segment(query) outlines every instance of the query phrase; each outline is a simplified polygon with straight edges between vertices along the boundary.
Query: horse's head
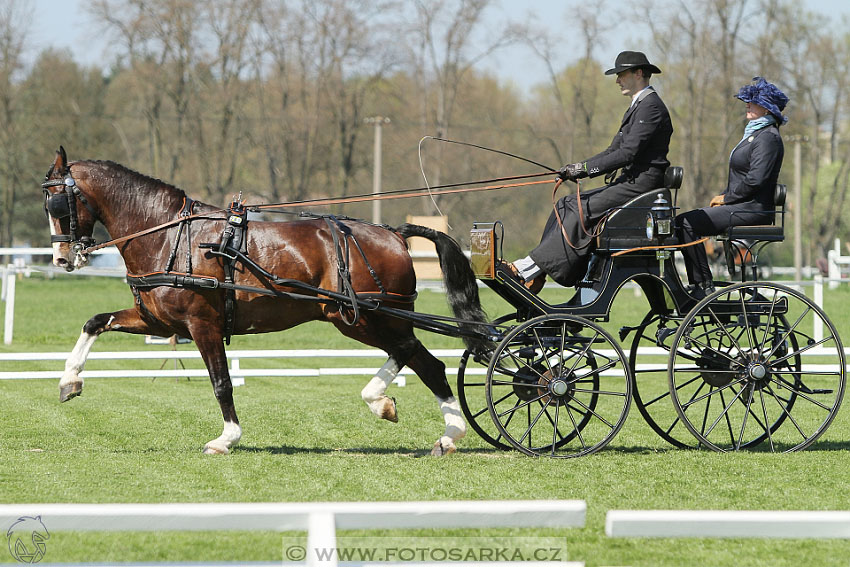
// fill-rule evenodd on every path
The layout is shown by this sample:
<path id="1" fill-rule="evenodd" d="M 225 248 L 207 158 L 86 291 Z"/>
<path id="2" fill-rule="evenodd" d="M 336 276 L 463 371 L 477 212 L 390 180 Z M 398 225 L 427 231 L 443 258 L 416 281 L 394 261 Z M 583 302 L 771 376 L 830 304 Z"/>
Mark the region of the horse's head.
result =
<path id="1" fill-rule="evenodd" d="M 48 172 L 42 185 L 45 200 L 44 209 L 50 223 L 54 265 L 63 268 L 69 272 L 83 267 L 89 262 L 86 248 L 95 244 L 92 235 L 97 217 L 83 191 L 74 178 L 63 147 L 60 147 L 55 159 Z M 85 207 L 77 207 L 78 203 L 82 203 Z"/>

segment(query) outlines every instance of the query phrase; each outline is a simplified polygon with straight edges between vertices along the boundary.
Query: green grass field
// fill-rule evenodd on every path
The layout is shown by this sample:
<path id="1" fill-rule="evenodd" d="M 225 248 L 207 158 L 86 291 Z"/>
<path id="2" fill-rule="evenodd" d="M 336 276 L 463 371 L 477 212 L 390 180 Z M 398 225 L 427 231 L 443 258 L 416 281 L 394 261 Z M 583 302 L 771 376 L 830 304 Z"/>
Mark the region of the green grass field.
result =
<path id="1" fill-rule="evenodd" d="M 472 534 L 495 538 L 540 536 L 565 538 L 569 558 L 594 566 L 740 565 L 745 566 L 849 565 L 850 542 L 829 540 L 609 539 L 604 534 L 604 517 L 608 509 L 717 509 L 850 510 L 850 494 L 842 487 L 850 462 L 850 419 L 845 408 L 822 438 L 810 450 L 789 454 L 754 452 L 728 454 L 673 449 L 651 431 L 634 407 L 622 431 L 609 446 L 593 456 L 568 460 L 536 459 L 493 449 L 470 432 L 457 454 L 441 460 L 426 455 L 442 430 L 442 419 L 431 394 L 413 377 L 405 388 L 392 387 L 390 393 L 398 400 L 399 424 L 377 420 L 359 398 L 367 378 L 254 378 L 234 393 L 244 432 L 242 443 L 227 457 L 201 455 L 202 444 L 221 433 L 220 412 L 207 380 L 89 379 L 81 398 L 59 405 L 56 380 L 0 380 L 0 502 L 194 502 L 430 500 L 459 499 L 584 499 L 588 505 L 586 528 L 564 530 L 472 530 Z M 281 561 L 281 533 L 102 534 L 54 533 L 48 542 L 44 562 L 153 561 Z M 128 307 L 133 297 L 120 280 L 65 277 L 47 280 L 36 277 L 18 281 L 15 342 L 0 351 L 70 351 L 84 322 L 93 314 Z M 312 323 L 284 333 L 234 339 L 231 349 L 357 347 L 329 326 Z M 616 302 L 609 330 L 638 322 L 648 307 L 626 289 Z M 826 293 L 826 310 L 847 341 L 850 336 L 850 291 L 842 289 Z M 149 349 L 138 336 L 108 333 L 95 344 L 96 351 Z M 424 291 L 416 309 L 425 313 L 447 313 L 442 294 Z M 419 333 L 429 348 L 461 348 L 458 339 Z M 482 298 L 491 317 L 509 312 L 499 299 L 486 292 Z M 408 536 L 460 536 L 461 531 L 403 531 Z M 110 363 L 94 360 L 88 369 L 108 368 L 115 363 L 143 369 L 141 361 Z M 11 555 L 0 546 L 0 562 L 15 563 Z M 61 362 L 41 363 L 43 369 L 62 368 Z M 545 290 L 550 299 L 567 291 Z"/>

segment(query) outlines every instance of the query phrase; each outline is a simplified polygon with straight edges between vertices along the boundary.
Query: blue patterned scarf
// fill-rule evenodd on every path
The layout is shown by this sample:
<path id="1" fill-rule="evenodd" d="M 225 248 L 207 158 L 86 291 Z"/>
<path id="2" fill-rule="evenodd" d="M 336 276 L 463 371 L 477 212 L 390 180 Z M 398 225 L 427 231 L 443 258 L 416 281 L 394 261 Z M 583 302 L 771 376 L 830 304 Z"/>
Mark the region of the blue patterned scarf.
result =
<path id="1" fill-rule="evenodd" d="M 776 118 L 772 115 L 769 114 L 762 117 L 749 121 L 746 126 L 743 137 L 733 149 L 730 153 L 730 161 L 732 155 L 737 148 L 755 132 L 771 125 L 777 124 Z"/>
<path id="2" fill-rule="evenodd" d="M 776 124 L 777 122 L 776 118 L 770 114 L 768 114 L 759 118 L 749 121 L 746 126 L 742 140 L 747 138 L 755 132 L 763 128 Z"/>

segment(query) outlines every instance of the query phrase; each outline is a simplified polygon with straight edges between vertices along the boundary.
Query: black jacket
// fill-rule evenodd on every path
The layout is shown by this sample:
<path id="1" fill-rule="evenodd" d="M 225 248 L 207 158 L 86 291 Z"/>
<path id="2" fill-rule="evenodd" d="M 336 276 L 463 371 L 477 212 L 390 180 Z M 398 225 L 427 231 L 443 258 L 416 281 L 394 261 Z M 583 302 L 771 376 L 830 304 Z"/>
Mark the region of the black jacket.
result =
<path id="1" fill-rule="evenodd" d="M 636 102 L 625 112 L 620 129 L 609 147 L 586 162 L 590 177 L 604 174 L 623 167 L 623 173 L 610 184 L 590 191 L 582 191 L 583 226 L 579 219 L 577 198 L 574 194 L 561 198 L 557 203 L 561 223 L 553 211 L 546 224 L 539 245 L 529 253 L 535 263 L 557 282 L 565 286 L 574 285 L 585 273 L 588 258 L 593 249 L 593 240 L 588 234 L 610 209 L 621 206 L 637 195 L 661 187 L 665 170 L 669 164 L 666 156 L 673 130 L 669 114 L 659 95 L 653 89 L 641 94 Z M 562 226 L 569 236 L 570 245 L 563 237 Z"/>
<path id="2" fill-rule="evenodd" d="M 625 113 L 619 130 L 608 148 L 587 160 L 587 170 L 590 177 L 601 175 L 622 167 L 633 173 L 643 172 L 650 167 L 656 167 L 664 170 L 670 165 L 667 156 L 673 128 L 668 110 L 658 94 L 653 89 L 645 92 Z"/>
<path id="3" fill-rule="evenodd" d="M 774 192 L 784 155 L 784 146 L 777 126 L 773 125 L 758 130 L 738 144 L 731 153 L 727 186 L 724 192 L 724 204 L 729 205 L 749 202 L 764 210 L 772 210 L 774 206 Z"/>

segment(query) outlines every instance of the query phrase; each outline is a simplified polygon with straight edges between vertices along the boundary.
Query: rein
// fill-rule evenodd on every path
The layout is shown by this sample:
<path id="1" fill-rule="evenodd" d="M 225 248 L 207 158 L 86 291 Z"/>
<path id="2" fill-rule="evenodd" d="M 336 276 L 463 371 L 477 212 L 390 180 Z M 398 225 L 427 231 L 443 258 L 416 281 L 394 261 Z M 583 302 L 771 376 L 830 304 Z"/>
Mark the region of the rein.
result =
<path id="1" fill-rule="evenodd" d="M 488 185 L 480 187 L 464 187 L 472 184 L 487 183 L 544 176 L 551 176 L 550 172 L 532 174 L 500 178 L 481 181 L 467 182 L 438 186 L 432 189 L 424 188 L 409 189 L 375 194 L 365 194 L 348 197 L 316 199 L 296 201 L 285 203 L 258 205 L 249 206 L 248 210 L 255 212 L 272 209 L 291 208 L 306 205 L 318 206 L 359 202 L 419 197 L 432 195 L 451 194 L 482 191 L 486 191 L 551 183 L 549 179 L 543 180 L 493 185 Z"/>
<path id="2" fill-rule="evenodd" d="M 496 181 L 505 181 L 552 175 L 548 172 L 543 173 L 531 174 L 438 186 L 443 190 L 429 190 L 425 188 L 419 188 L 394 191 L 377 194 L 370 194 L 358 195 L 346 198 L 333 198 L 306 200 L 283 203 L 245 206 L 249 212 L 277 212 L 273 209 L 292 208 L 308 204 L 315 206 L 349 203 L 373 200 L 384 200 L 419 197 L 434 194 L 447 194 L 493 190 L 542 184 L 552 182 L 548 180 L 542 180 L 508 184 L 490 185 L 479 187 L 464 187 L 471 184 L 490 183 Z M 211 217 L 210 214 L 226 213 L 225 209 L 217 209 L 206 213 L 198 213 L 180 217 L 134 233 L 85 248 L 83 252 L 88 253 L 110 246 L 119 244 L 178 224 L 182 222 L 195 219 L 216 220 L 228 220 L 224 217 Z M 58 179 L 54 184 L 59 185 L 64 183 Z"/>
<path id="3" fill-rule="evenodd" d="M 578 211 L 579 223 L 584 234 L 591 238 L 588 243 L 582 246 L 577 246 L 571 241 L 563 224 L 563 221 L 558 210 L 556 195 L 558 189 L 562 183 L 562 179 L 558 178 L 555 183 L 552 194 L 552 203 L 554 212 L 563 237 L 569 246 L 574 250 L 580 250 L 585 248 L 590 245 L 593 241 L 592 239 L 598 237 L 602 231 L 602 223 L 608 215 L 607 212 L 597 225 L 598 229 L 594 229 L 592 232 L 587 230 L 586 226 L 581 197 L 581 186 L 580 182 L 576 181 L 576 196 Z"/>
<path id="4" fill-rule="evenodd" d="M 213 220 L 228 220 L 223 217 L 210 217 L 209 214 L 213 214 L 221 212 L 226 212 L 222 209 L 218 209 L 207 213 L 201 213 L 191 214 L 187 216 L 183 216 L 143 230 L 93 246 L 85 248 L 85 252 L 88 253 L 110 246 L 119 244 L 178 224 L 188 220 L 198 219 Z"/>

